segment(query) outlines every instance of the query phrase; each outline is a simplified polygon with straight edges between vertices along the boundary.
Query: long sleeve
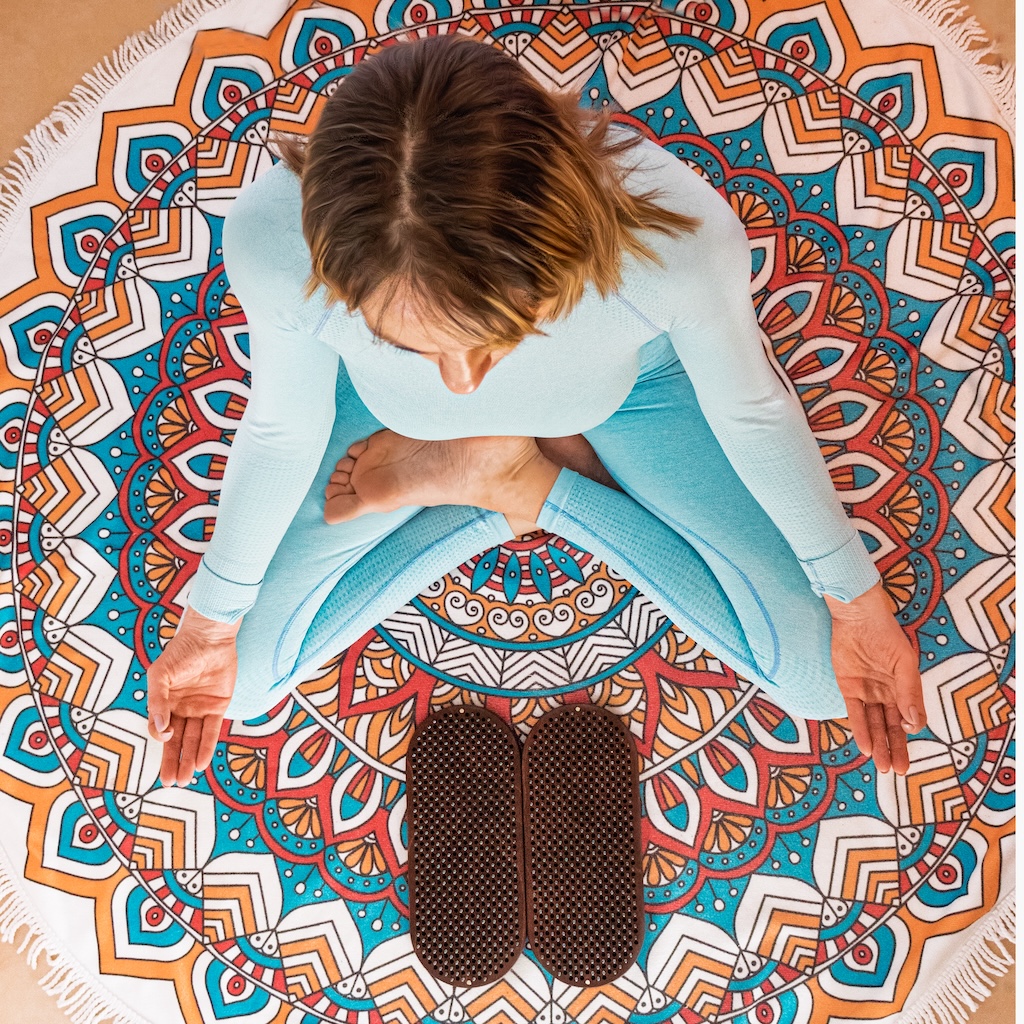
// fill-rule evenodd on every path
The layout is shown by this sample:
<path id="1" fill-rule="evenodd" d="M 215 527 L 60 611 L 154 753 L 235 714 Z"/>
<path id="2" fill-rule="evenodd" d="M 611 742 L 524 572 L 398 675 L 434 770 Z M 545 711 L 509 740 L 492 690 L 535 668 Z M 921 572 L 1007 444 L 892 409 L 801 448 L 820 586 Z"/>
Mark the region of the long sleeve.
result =
<path id="1" fill-rule="evenodd" d="M 695 175 L 701 209 L 691 211 L 703 217 L 702 228 L 677 247 L 681 266 L 670 268 L 669 280 L 680 289 L 674 296 L 675 319 L 667 332 L 692 382 L 701 410 L 741 480 L 776 524 L 801 563 L 814 591 L 849 603 L 876 583 L 880 577 L 864 544 L 844 510 L 800 404 L 782 384 L 765 355 L 749 291 L 751 256 L 744 228 L 726 201 Z"/>
<path id="2" fill-rule="evenodd" d="M 329 441 L 335 418 L 335 395 L 339 353 L 296 325 L 295 312 L 302 304 L 300 289 L 309 269 L 309 256 L 295 214 L 295 186 L 282 178 L 291 172 L 279 165 L 248 186 L 234 203 L 224 223 L 222 246 L 227 276 L 248 320 L 252 384 L 247 406 L 236 432 L 223 477 L 215 531 L 191 585 L 187 603 L 202 615 L 232 624 L 254 605 L 267 567 L 312 483 Z"/>

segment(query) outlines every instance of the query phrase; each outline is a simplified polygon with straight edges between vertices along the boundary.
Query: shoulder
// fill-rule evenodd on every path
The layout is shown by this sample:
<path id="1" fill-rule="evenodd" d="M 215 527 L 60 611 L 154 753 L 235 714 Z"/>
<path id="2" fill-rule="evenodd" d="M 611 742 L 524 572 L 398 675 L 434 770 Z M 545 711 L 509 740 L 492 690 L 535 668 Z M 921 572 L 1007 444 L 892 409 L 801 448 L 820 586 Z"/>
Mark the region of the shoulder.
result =
<path id="1" fill-rule="evenodd" d="M 726 199 L 698 172 L 667 148 L 645 137 L 641 143 L 622 157 L 624 167 L 630 168 L 623 184 L 633 194 L 653 193 L 649 197 L 657 206 L 698 219 L 699 224 L 695 231 L 669 235 L 652 229 L 640 232 L 644 242 L 657 253 L 666 266 L 661 270 L 643 260 L 647 272 L 679 287 L 689 281 L 707 281 L 708 272 L 725 264 L 745 266 L 749 274 L 750 249 L 744 226 Z"/>
<path id="2" fill-rule="evenodd" d="M 631 188 L 657 189 L 661 195 L 654 200 L 660 205 L 703 220 L 702 229 L 697 235 L 707 232 L 715 234 L 743 232 L 743 226 L 727 201 L 706 178 L 669 149 L 645 137 L 635 151 L 638 165 L 629 183 Z"/>
<path id="3" fill-rule="evenodd" d="M 302 233 L 301 214 L 302 207 L 301 184 L 297 176 L 281 162 L 241 189 L 224 219 L 222 234 L 223 259 L 227 275 L 243 306 L 259 306 L 265 298 L 273 298 L 275 306 L 303 306 L 302 288 L 312 270 L 310 253 Z"/>

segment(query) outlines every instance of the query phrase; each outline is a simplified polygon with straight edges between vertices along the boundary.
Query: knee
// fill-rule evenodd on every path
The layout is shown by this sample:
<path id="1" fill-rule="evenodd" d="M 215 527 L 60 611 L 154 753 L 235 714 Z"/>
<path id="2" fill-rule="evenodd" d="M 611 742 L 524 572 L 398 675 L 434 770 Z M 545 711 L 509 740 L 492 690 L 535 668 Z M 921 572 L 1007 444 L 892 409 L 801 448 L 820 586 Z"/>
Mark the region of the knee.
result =
<path id="1" fill-rule="evenodd" d="M 290 691 L 283 688 L 272 690 L 267 683 L 257 686 L 248 685 L 239 677 L 229 705 L 225 713 L 225 717 L 237 721 L 247 721 L 261 717 L 266 714 L 286 697 Z"/>
<path id="2" fill-rule="evenodd" d="M 791 717 L 819 721 L 847 717 L 846 705 L 830 664 L 814 666 L 806 664 L 787 670 L 784 663 L 783 670 L 776 674 L 772 682 L 753 680 L 765 696 Z"/>
<path id="3" fill-rule="evenodd" d="M 237 663 L 235 687 L 225 717 L 238 721 L 247 721 L 264 715 L 283 700 L 294 686 L 283 685 L 274 670 L 273 646 L 260 642 L 259 638 L 252 635 L 252 631 L 246 632 L 245 623 L 238 634 L 236 647 Z"/>
<path id="4" fill-rule="evenodd" d="M 772 637 L 770 646 L 762 635 L 751 641 L 751 648 L 762 673 L 762 678 L 753 680 L 771 700 L 791 716 L 815 721 L 847 716 L 845 701 L 838 685 L 832 660 L 831 641 L 831 619 L 824 601 L 811 595 L 809 588 L 801 587 L 792 594 L 789 601 L 769 621 Z"/>

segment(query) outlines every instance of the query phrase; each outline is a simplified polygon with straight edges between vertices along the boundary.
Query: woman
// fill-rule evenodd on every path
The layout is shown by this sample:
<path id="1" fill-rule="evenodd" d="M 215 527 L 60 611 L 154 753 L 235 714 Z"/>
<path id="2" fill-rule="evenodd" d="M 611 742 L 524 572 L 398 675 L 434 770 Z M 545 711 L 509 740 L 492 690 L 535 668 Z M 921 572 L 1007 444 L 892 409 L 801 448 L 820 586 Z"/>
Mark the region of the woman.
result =
<path id="1" fill-rule="evenodd" d="M 742 225 L 715 190 L 659 145 L 540 87 L 512 57 L 469 39 L 450 35 L 394 45 L 361 62 L 330 97 L 306 148 L 283 140 L 283 161 L 243 191 L 223 224 L 224 265 L 248 319 L 253 388 L 224 475 L 216 532 L 194 579 L 180 629 L 148 672 L 150 735 L 165 743 L 161 781 L 182 785 L 211 762 L 223 716 L 244 719 L 265 713 L 314 670 L 455 565 L 534 526 L 563 535 L 639 585 L 677 624 L 794 715 L 821 719 L 848 715 L 856 742 L 884 770 L 908 771 L 906 734 L 926 725 L 917 657 L 890 611 L 877 571 L 843 510 L 803 414 L 764 355 L 749 294 L 750 253 Z M 629 168 L 618 160 L 631 149 L 640 158 Z"/>

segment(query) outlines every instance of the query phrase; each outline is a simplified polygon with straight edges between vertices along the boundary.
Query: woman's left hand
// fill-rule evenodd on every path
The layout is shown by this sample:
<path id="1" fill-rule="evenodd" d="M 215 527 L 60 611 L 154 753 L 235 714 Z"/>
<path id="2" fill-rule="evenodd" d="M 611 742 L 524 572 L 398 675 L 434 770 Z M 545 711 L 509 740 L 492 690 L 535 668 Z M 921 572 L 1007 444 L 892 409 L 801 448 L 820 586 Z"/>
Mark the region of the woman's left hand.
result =
<path id="1" fill-rule="evenodd" d="M 825 594 L 825 599 L 832 616 L 832 657 L 835 674 L 846 704 L 855 741 L 863 754 L 873 756 L 879 770 L 884 773 L 891 768 L 901 775 L 909 770 L 907 734 L 922 730 L 926 725 L 922 684 L 917 655 L 892 612 L 883 585 L 879 582 L 868 591 L 847 604 Z"/>

